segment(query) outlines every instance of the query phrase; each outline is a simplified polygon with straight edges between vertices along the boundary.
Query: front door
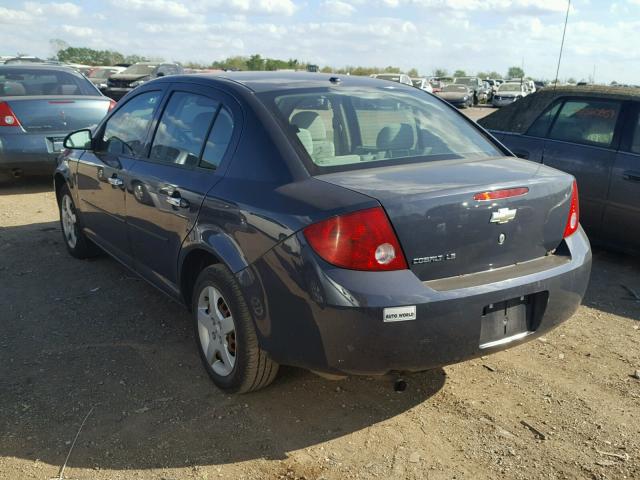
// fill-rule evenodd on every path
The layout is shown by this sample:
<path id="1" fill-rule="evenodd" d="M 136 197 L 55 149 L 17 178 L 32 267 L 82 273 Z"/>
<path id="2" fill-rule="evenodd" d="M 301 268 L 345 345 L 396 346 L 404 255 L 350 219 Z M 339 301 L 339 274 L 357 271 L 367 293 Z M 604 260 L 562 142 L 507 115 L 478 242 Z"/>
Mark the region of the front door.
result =
<path id="1" fill-rule="evenodd" d="M 593 99 L 568 99 L 562 106 L 549 132 L 548 138 L 545 142 L 543 157 L 543 163 L 574 175 L 578 184 L 580 204 L 580 221 L 587 233 L 597 237 L 601 236 L 602 220 L 608 196 L 609 182 L 616 155 L 616 147 L 619 140 L 616 134 L 616 126 L 620 117 L 621 103 L 616 101 Z"/>
<path id="2" fill-rule="evenodd" d="M 169 293 L 178 294 L 178 257 L 182 243 L 194 226 L 205 195 L 222 177 L 218 168 L 225 153 L 233 130 L 233 116 L 225 105 L 226 98 L 212 89 L 176 85 L 159 120 L 148 157 L 136 163 L 131 169 L 131 188 L 127 195 L 127 224 L 137 270 Z"/>
<path id="3" fill-rule="evenodd" d="M 97 133 L 94 143 L 94 150 L 85 152 L 78 161 L 77 180 L 78 194 L 83 223 L 89 236 L 102 247 L 125 263 L 131 264 L 131 255 L 126 226 L 125 191 L 129 181 L 129 171 L 143 152 L 145 143 L 154 113 L 162 97 L 162 91 L 153 91 L 141 94 L 133 98 L 115 112 Z"/>
<path id="4" fill-rule="evenodd" d="M 636 252 L 640 252 L 640 105 L 635 104 L 631 124 L 625 133 L 621 148 L 616 157 L 611 176 L 608 201 L 603 222 L 603 231 L 607 234 L 606 238 L 611 240 L 611 243 L 617 247 Z"/>

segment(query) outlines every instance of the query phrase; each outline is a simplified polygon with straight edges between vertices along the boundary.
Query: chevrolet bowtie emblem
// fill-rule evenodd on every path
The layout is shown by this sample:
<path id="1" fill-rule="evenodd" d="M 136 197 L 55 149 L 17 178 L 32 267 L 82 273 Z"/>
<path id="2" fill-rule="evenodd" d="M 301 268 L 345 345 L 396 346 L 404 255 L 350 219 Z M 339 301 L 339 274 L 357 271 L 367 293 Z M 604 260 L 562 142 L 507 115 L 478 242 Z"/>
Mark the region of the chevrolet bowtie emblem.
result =
<path id="1" fill-rule="evenodd" d="M 501 208 L 496 211 L 492 212 L 490 223 L 495 223 L 502 224 L 507 223 L 512 220 L 516 217 L 517 209 Z"/>

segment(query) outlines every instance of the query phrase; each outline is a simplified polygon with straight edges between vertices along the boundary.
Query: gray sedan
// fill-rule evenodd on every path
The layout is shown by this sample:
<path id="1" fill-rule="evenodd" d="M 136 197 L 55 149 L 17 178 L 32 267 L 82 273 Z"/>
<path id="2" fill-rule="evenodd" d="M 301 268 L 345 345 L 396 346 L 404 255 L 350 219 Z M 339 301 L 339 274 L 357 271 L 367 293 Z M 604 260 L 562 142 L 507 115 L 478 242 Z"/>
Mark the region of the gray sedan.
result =
<path id="1" fill-rule="evenodd" d="M 64 137 L 71 131 L 97 125 L 115 103 L 102 95 L 84 76 L 67 67 L 44 65 L 0 65 L 0 177 L 7 176 L 16 178 L 26 174 L 52 174 L 56 164 L 56 158 L 62 150 Z"/>

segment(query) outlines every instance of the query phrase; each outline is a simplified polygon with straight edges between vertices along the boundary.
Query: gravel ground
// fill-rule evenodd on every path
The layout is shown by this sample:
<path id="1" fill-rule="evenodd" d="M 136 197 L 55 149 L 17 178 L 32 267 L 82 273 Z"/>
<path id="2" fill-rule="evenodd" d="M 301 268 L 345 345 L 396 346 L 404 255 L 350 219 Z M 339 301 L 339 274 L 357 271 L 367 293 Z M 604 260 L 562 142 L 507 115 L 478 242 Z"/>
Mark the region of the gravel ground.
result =
<path id="1" fill-rule="evenodd" d="M 82 262 L 69 257 L 62 242 L 54 198 L 48 178 L 0 186 L 0 373 L 0 479 L 56 479 L 84 418 L 89 414 L 67 462 L 64 478 L 71 479 L 377 479 L 625 479 L 640 478 L 640 380 L 632 376 L 640 367 L 640 303 L 624 287 L 640 292 L 640 259 L 595 250 L 592 281 L 583 305 L 574 317 L 546 337 L 497 355 L 406 377 L 407 390 L 395 393 L 391 379 L 353 378 L 333 383 L 301 370 L 285 368 L 271 388 L 246 396 L 227 396 L 214 389 L 200 365 L 188 316 L 183 309 L 107 257 Z M 466 110 L 473 119 L 487 112 L 483 107 Z"/>

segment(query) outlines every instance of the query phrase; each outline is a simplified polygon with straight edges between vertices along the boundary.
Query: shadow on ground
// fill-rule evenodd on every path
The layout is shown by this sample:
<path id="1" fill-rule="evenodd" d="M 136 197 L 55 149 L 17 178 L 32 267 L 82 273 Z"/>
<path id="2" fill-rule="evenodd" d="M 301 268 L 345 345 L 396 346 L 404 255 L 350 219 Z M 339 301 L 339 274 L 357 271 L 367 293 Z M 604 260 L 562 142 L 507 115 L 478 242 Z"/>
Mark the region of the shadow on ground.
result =
<path id="1" fill-rule="evenodd" d="M 28 194 L 33 193 L 40 193 L 54 190 L 53 189 L 53 175 L 41 176 L 32 176 L 15 179 L 8 179 L 0 175 L 0 195 Z"/>
<path id="2" fill-rule="evenodd" d="M 583 303 L 588 306 L 605 312 L 640 321 L 640 258 L 595 247 L 593 251 L 593 266 L 590 285 Z"/>
<path id="3" fill-rule="evenodd" d="M 61 465 L 84 416 L 92 409 L 67 466 L 109 469 L 137 469 L 220 464 L 259 458 L 284 458 L 286 452 L 311 446 L 378 423 L 402 413 L 428 399 L 442 388 L 445 380 L 443 369 L 412 375 L 406 392 L 394 393 L 391 382 L 357 377 L 341 382 L 330 382 L 303 371 L 287 368 L 270 388 L 250 395 L 228 396 L 216 390 L 205 375 L 196 352 L 187 312 L 107 257 L 84 262 L 71 258 L 65 251 L 57 221 L 0 230 L 0 305 L 2 332 L 0 343 L 0 455 Z"/>

